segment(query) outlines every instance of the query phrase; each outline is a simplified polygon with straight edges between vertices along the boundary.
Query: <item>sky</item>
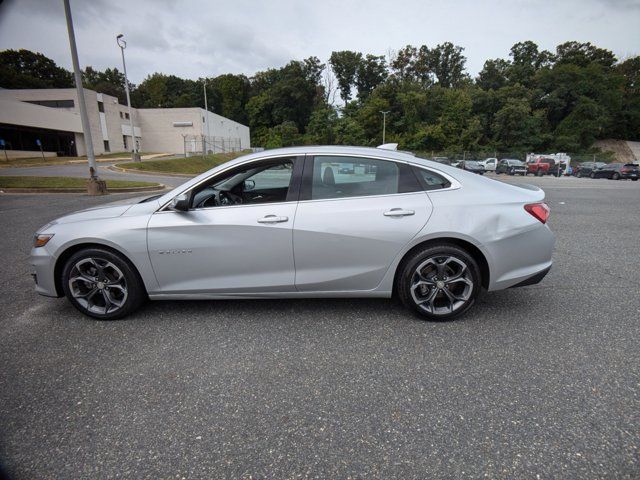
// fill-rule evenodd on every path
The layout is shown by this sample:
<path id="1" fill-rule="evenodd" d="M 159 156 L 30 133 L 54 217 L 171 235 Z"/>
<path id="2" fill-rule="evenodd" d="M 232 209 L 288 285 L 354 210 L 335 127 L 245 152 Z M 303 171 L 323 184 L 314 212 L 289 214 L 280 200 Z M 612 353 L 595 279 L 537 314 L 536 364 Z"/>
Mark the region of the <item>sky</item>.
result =
<path id="1" fill-rule="evenodd" d="M 123 32 L 128 43 L 126 54 L 129 81 L 139 83 L 151 73 L 160 72 L 194 79 L 228 73 L 242 73 L 250 76 L 257 71 L 282 66 L 292 59 L 301 59 L 314 55 L 325 63 L 333 50 L 352 50 L 384 56 L 408 44 L 433 46 L 448 41 L 464 48 L 468 72 L 474 76 L 480 71 L 486 58 L 508 58 L 510 46 L 519 41 L 532 40 L 543 49 L 554 50 L 556 45 L 571 40 L 587 42 L 612 50 L 619 59 L 640 54 L 640 0 L 476 0 L 386 0 L 382 1 L 320 0 L 271 0 L 267 1 L 233 0 L 71 0 L 81 68 L 89 65 L 100 70 L 110 67 L 121 67 L 121 56 L 114 37 Z M 23 48 L 39 52 L 53 59 L 58 65 L 72 69 L 62 0 L 0 0 L 0 50 Z"/>

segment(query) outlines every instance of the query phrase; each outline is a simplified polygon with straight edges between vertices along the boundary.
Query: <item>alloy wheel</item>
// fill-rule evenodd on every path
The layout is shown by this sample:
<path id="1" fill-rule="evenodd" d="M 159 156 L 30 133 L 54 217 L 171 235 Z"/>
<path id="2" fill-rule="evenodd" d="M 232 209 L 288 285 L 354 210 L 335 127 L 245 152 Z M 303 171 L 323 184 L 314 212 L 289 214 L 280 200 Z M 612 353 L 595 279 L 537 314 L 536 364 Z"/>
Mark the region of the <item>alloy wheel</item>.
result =
<path id="1" fill-rule="evenodd" d="M 418 308 L 432 315 L 448 315 L 462 308 L 472 296 L 474 285 L 471 271 L 463 261 L 453 256 L 444 255 L 431 257 L 420 264 L 416 269 L 412 277 L 410 291 L 412 297 Z"/>
<path id="2" fill-rule="evenodd" d="M 76 262 L 70 272 L 68 283 L 71 294 L 78 303 L 89 312 L 100 314 L 114 313 L 122 307 L 128 298 L 127 282 L 122 271 L 110 261 L 98 258 L 85 258 Z"/>

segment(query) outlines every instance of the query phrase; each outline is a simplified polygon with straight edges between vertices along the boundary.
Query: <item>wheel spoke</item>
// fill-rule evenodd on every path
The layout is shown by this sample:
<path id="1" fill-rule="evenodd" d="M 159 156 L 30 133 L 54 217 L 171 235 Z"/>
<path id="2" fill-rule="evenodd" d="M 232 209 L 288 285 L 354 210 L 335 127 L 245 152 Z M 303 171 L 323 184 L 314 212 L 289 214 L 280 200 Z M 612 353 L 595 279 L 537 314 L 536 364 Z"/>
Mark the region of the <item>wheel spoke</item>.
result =
<path id="1" fill-rule="evenodd" d="M 69 281 L 70 283 L 74 283 L 79 280 L 87 284 L 93 285 L 95 282 L 95 280 L 88 277 L 82 274 L 78 275 L 70 278 Z"/>
<path id="2" fill-rule="evenodd" d="M 449 285 L 453 283 L 463 283 L 471 287 L 473 286 L 473 282 L 467 278 L 465 277 L 458 277 L 460 278 L 448 279 L 446 283 L 448 285 Z"/>
<path id="3" fill-rule="evenodd" d="M 427 303 L 432 313 L 434 309 L 434 302 L 436 297 L 438 293 L 438 289 L 434 288 L 433 288 L 429 295 L 418 304 L 423 305 Z"/>
<path id="4" fill-rule="evenodd" d="M 449 289 L 445 287 L 442 290 L 445 295 L 449 301 L 449 305 L 448 306 L 449 312 L 453 312 L 456 299 L 453 294 L 449 291 Z"/>

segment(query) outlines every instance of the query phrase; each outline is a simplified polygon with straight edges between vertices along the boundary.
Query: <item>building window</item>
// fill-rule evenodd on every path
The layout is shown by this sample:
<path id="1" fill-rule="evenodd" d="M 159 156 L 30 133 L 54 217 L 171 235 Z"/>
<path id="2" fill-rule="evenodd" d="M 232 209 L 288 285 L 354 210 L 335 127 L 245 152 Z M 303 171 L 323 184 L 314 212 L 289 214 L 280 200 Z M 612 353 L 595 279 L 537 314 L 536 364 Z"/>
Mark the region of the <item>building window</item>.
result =
<path id="1" fill-rule="evenodd" d="M 123 141 L 124 149 L 127 150 L 128 150 L 127 143 L 127 138 L 124 134 L 123 136 Z"/>
<path id="2" fill-rule="evenodd" d="M 104 113 L 104 103 L 99 101 L 98 102 L 98 108 L 99 112 Z"/>
<path id="3" fill-rule="evenodd" d="M 74 100 L 68 99 L 70 100 L 28 100 L 24 102 L 34 104 L 53 108 L 74 108 L 75 104 L 74 105 Z"/>
<path id="4" fill-rule="evenodd" d="M 105 152 L 110 152 L 109 140 L 108 142 L 108 140 L 104 140 L 104 148 Z"/>
<path id="5" fill-rule="evenodd" d="M 125 119 L 130 119 L 129 113 L 125 113 Z"/>

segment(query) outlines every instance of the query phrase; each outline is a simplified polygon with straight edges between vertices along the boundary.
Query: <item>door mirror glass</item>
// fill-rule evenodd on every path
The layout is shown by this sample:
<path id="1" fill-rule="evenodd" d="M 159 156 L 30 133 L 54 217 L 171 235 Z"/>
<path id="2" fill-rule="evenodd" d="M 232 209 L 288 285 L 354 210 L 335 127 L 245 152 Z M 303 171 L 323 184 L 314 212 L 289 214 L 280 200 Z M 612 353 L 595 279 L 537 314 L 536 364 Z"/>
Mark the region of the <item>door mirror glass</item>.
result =
<path id="1" fill-rule="evenodd" d="M 189 198 L 188 194 L 184 193 L 173 198 L 171 202 L 171 209 L 178 211 L 188 211 L 189 207 Z"/>
<path id="2" fill-rule="evenodd" d="M 255 187 L 255 180 L 249 179 L 244 181 L 243 188 L 244 191 L 250 191 L 254 189 Z"/>

